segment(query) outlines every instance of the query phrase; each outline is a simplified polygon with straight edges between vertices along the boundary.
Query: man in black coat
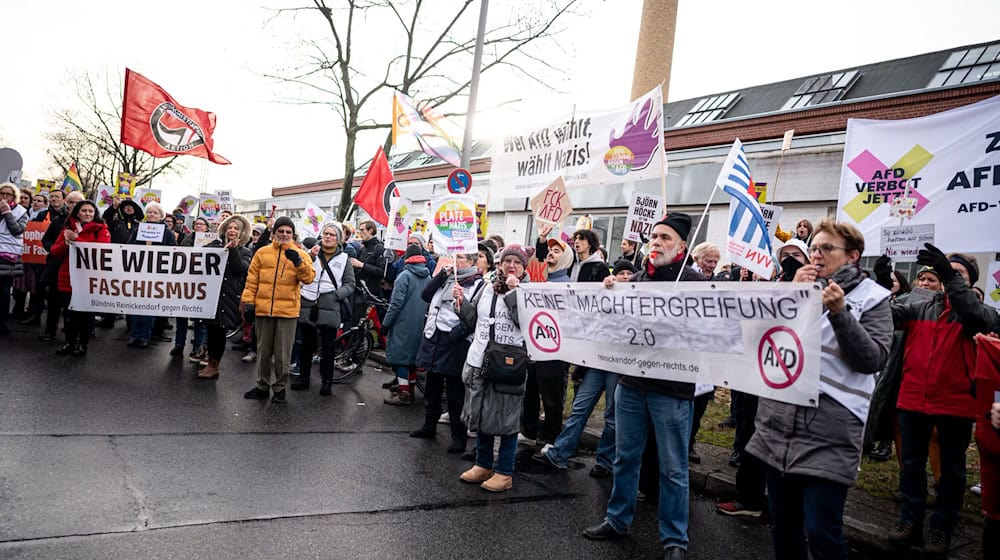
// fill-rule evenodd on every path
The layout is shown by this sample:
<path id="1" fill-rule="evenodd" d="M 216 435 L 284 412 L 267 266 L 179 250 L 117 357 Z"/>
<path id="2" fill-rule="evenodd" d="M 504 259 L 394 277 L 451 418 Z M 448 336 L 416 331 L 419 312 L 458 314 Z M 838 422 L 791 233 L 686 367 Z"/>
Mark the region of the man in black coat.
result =
<path id="1" fill-rule="evenodd" d="M 133 233 L 144 218 L 143 208 L 137 203 L 131 200 L 121 201 L 119 197 L 115 196 L 112 201 L 112 205 L 105 210 L 103 218 L 108 227 L 112 243 L 127 244 Z"/>
<path id="2" fill-rule="evenodd" d="M 351 258 L 350 263 L 355 269 L 356 278 L 360 281 L 364 281 L 371 292 L 376 295 L 382 294 L 380 284 L 386 273 L 386 262 L 384 246 L 376 237 L 377 229 L 375 222 L 369 220 L 361 223 L 358 228 L 358 234 L 362 241 L 362 247 L 358 258 Z"/>
<path id="3" fill-rule="evenodd" d="M 688 543 L 688 448 L 693 412 L 694 383 L 660 380 L 624 375 L 615 394 L 617 455 L 614 465 L 614 482 L 604 522 L 583 530 L 586 538 L 597 540 L 620 538 L 626 535 L 635 510 L 641 464 L 659 464 L 659 488 L 667 490 L 659 495 L 659 513 L 660 541 L 664 546 L 664 558 L 669 560 L 684 559 Z M 686 214 L 670 213 L 652 228 L 649 258 L 645 268 L 631 278 L 633 282 L 668 281 L 704 281 L 704 276 L 685 265 L 686 240 L 691 228 L 691 217 Z M 643 460 L 650 428 L 655 437 L 657 461 Z M 613 275 L 603 281 L 609 289 L 616 281 Z"/>

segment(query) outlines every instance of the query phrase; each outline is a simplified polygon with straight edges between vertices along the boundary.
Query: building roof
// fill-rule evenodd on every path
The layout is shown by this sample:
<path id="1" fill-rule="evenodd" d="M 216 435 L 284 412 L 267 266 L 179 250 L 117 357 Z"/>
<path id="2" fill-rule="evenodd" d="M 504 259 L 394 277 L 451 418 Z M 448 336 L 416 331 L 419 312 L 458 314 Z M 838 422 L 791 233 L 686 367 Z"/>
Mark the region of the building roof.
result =
<path id="1" fill-rule="evenodd" d="M 819 73 L 808 76 L 689 99 L 665 103 L 665 125 L 667 129 L 704 125 L 728 120 L 822 107 L 881 97 L 939 89 L 1000 80 L 1000 40 L 992 42 L 965 46 L 897 59 Z"/>

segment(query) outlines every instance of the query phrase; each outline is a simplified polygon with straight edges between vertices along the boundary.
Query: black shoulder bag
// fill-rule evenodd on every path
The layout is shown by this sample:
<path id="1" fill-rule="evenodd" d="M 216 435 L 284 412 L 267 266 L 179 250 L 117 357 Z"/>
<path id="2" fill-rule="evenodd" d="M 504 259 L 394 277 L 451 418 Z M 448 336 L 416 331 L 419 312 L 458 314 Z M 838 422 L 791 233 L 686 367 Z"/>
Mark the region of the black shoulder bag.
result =
<path id="1" fill-rule="evenodd" d="M 495 339 L 495 316 L 498 294 L 494 293 L 490 313 L 490 325 L 489 340 L 485 349 L 483 368 L 483 375 L 486 380 L 498 386 L 510 386 L 504 390 L 497 387 L 498 392 L 517 394 L 522 391 L 520 387 L 525 383 L 529 360 L 526 349 L 522 346 L 517 346 L 499 343 Z"/>

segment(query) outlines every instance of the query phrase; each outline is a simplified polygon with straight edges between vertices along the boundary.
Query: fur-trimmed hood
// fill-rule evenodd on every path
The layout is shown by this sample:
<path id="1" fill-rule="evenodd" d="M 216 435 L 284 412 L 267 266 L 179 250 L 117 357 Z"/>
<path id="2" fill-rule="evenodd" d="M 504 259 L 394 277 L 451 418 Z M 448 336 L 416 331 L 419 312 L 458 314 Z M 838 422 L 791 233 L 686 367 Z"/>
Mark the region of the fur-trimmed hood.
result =
<path id="1" fill-rule="evenodd" d="M 219 238 L 224 244 L 226 239 L 226 230 L 230 224 L 234 221 L 238 223 L 240 228 L 239 245 L 245 245 L 250 241 L 252 232 L 252 224 L 247 218 L 239 214 L 234 214 L 220 223 L 217 229 L 217 233 Z"/>

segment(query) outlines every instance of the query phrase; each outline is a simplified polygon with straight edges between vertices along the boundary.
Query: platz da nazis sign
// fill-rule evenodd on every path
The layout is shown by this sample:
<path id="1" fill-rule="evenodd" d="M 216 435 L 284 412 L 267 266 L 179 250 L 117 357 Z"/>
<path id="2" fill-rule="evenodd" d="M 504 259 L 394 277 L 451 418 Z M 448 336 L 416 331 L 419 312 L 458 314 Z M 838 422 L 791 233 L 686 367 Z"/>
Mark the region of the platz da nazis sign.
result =
<path id="1" fill-rule="evenodd" d="M 618 283 L 611 289 L 590 283 L 523 284 L 517 290 L 519 320 L 531 360 L 558 360 L 634 376 L 694 383 L 710 383 L 780 401 L 807 406 L 817 406 L 820 359 L 821 294 L 817 284 L 723 284 L 715 289 L 712 284 L 696 282 L 670 283 Z"/>

